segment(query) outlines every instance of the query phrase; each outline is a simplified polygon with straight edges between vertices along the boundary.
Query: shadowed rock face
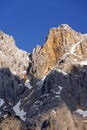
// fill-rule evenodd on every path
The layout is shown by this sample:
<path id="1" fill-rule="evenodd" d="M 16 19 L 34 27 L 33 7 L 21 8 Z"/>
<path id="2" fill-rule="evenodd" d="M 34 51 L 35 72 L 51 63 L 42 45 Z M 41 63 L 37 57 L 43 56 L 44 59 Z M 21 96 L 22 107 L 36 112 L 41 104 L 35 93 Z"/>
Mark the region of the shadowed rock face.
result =
<path id="1" fill-rule="evenodd" d="M 71 130 L 87 130 L 87 90 L 87 35 L 79 33 L 75 31 L 70 27 L 65 24 L 58 27 L 59 28 L 54 28 L 50 29 L 49 33 L 44 45 L 42 47 L 38 46 L 35 48 L 31 54 L 18 49 L 15 44 L 13 37 L 7 35 L 2 32 L 0 32 L 0 72 L 0 118 L 1 120 L 0 125 L 0 129 L 4 130 L 8 130 L 12 129 L 17 130 Z"/>
<path id="2" fill-rule="evenodd" d="M 26 88 L 24 86 L 24 81 L 22 80 L 17 76 L 12 74 L 9 68 L 3 68 L 1 69 L 0 70 L 0 99 L 4 99 L 6 103 L 6 104 L 10 105 L 14 105 L 18 101 L 25 90 Z"/>

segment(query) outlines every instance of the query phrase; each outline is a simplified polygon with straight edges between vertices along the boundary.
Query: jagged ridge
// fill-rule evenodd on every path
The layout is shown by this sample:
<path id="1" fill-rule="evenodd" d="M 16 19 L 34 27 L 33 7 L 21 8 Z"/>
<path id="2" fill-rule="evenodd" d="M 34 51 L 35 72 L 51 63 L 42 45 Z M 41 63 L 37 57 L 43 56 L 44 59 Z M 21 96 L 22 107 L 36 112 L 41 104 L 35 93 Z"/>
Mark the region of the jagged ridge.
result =
<path id="1" fill-rule="evenodd" d="M 15 45 L 15 42 L 12 36 L 7 35 L 0 31 L 0 51 L 1 55 L 0 59 L 0 68 L 1 66 L 0 75 L 0 104 L 0 114 L 1 118 L 0 129 L 10 128 L 28 130 L 28 129 L 33 130 L 82 130 L 87 129 L 86 121 L 87 115 L 86 116 L 87 104 L 87 85 L 86 87 L 87 81 L 86 79 L 87 75 L 87 66 L 86 68 L 87 60 L 87 34 L 82 34 L 77 32 L 67 25 L 63 24 L 58 27 L 59 28 L 54 28 L 50 29 L 48 36 L 45 43 L 42 47 L 38 46 L 35 48 L 31 54 L 18 49 Z M 11 124 L 15 122 L 16 124 L 19 119 L 18 128 L 13 125 L 9 126 L 9 118 L 14 119 Z M 5 119 L 7 123 L 5 127 Z M 81 115 L 83 116 L 78 116 L 78 114 Z M 23 124 L 21 126 L 20 122 Z M 4 123 L 4 128 L 3 126 Z"/>

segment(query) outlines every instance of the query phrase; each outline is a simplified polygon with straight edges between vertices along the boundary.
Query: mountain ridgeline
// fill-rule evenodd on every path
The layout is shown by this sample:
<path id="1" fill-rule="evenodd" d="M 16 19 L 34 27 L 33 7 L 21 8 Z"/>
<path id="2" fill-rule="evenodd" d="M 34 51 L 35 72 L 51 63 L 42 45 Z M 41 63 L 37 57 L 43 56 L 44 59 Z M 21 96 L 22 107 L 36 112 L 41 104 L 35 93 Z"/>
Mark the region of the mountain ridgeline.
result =
<path id="1" fill-rule="evenodd" d="M 58 130 L 87 130 L 87 34 L 82 34 L 74 30 L 66 24 L 63 24 L 58 27 L 50 29 L 46 40 L 43 46 L 37 46 L 33 50 L 31 54 L 17 48 L 13 37 L 6 34 L 1 31 L 0 34 L 0 130 Z"/>

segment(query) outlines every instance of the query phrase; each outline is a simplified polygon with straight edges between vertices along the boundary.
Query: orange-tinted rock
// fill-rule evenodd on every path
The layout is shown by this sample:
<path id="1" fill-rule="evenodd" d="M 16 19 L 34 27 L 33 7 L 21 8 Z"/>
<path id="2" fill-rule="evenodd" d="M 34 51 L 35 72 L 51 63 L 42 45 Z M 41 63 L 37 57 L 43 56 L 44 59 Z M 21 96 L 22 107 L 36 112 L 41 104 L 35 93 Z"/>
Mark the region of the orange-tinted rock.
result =
<path id="1" fill-rule="evenodd" d="M 73 30 L 67 25 L 61 25 L 60 27 L 51 29 L 49 32 L 47 39 L 45 43 L 42 47 L 38 46 L 35 48 L 32 54 L 32 62 L 33 60 L 32 66 L 30 72 L 31 75 L 36 78 L 40 79 L 44 77 L 44 75 L 46 75 L 54 66 L 55 68 L 55 66 L 63 56 L 64 54 L 69 53 L 73 45 L 77 43 L 80 39 L 81 41 L 81 34 L 76 32 Z"/>

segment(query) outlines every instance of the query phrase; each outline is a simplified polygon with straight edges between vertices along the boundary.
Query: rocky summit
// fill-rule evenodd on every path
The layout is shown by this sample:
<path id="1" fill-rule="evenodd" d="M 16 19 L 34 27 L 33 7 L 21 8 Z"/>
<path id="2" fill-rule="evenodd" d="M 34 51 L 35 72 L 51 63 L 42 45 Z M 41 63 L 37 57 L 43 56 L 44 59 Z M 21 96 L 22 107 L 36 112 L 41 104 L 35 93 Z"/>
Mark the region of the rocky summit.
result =
<path id="1" fill-rule="evenodd" d="M 82 34 L 73 30 L 69 25 L 63 24 L 58 27 L 50 29 L 49 33 L 43 46 L 36 46 L 31 53 L 26 52 L 17 48 L 13 37 L 8 35 L 1 31 L 0 32 L 0 130 L 87 130 L 87 34 Z"/>

